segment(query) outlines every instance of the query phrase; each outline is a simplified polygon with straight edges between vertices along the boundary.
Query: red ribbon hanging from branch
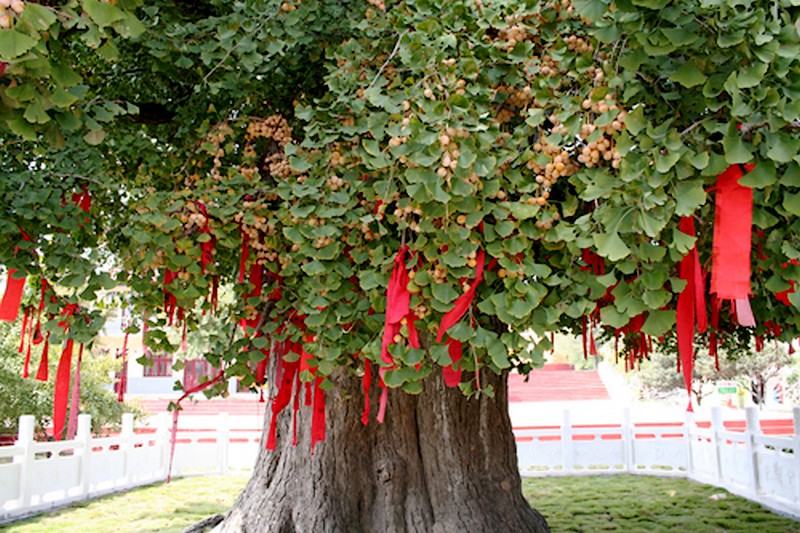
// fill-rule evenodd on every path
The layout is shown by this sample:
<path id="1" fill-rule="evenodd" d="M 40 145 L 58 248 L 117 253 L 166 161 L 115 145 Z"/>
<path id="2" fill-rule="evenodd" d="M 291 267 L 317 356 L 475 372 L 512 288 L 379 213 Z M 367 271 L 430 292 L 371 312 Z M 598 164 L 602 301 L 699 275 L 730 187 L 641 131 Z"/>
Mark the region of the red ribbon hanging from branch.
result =
<path id="1" fill-rule="evenodd" d="M 44 343 L 44 345 L 41 356 L 35 379 L 41 381 L 48 381 L 49 367 L 48 356 L 49 358 L 49 342 L 50 332 L 47 332 Z M 30 356 L 29 352 L 26 358 L 27 360 Z M 28 349 L 30 352 L 30 345 Z"/>
<path id="2" fill-rule="evenodd" d="M 53 436 L 56 441 L 61 440 L 65 422 L 69 389 L 73 348 L 74 340 L 68 339 L 65 344 L 59 362 L 56 378 L 54 393 Z"/>
<path id="3" fill-rule="evenodd" d="M 80 372 L 84 346 L 82 343 L 79 348 L 74 377 L 72 381 L 72 384 L 70 400 L 70 410 L 67 428 L 67 440 L 73 440 L 76 434 L 77 428 L 78 412 L 80 408 Z"/>
<path id="4" fill-rule="evenodd" d="M 123 340 L 123 344 L 120 355 L 121 361 L 121 370 L 119 380 L 117 384 L 118 389 L 117 392 L 117 401 L 121 403 L 124 401 L 124 397 L 127 387 L 127 356 L 129 336 L 129 332 L 126 331 Z"/>
<path id="5" fill-rule="evenodd" d="M 609 304 L 613 299 L 611 292 L 615 285 L 608 288 L 605 294 L 598 302 L 595 308 L 588 316 L 584 316 L 582 322 L 582 343 L 584 359 L 586 359 L 588 355 L 597 356 L 597 351 L 595 339 L 593 333 L 594 326 L 600 322 L 599 313 L 600 307 Z M 586 265 L 580 268 L 584 271 L 590 271 L 596 276 L 601 276 L 605 274 L 605 267 L 603 258 L 589 249 L 585 248 L 581 250 L 581 258 Z"/>
<path id="6" fill-rule="evenodd" d="M 401 331 L 401 326 L 404 319 L 407 327 L 409 344 L 416 349 L 420 348 L 418 334 L 414 324 L 415 317 L 410 308 L 411 295 L 407 287 L 410 280 L 405 265 L 405 257 L 409 247 L 401 245 L 394 260 L 392 273 L 389 282 L 386 295 L 387 301 L 385 319 L 385 326 L 381 348 L 381 358 L 382 364 L 379 370 L 382 390 L 377 418 L 379 423 L 383 423 L 388 396 L 388 390 L 383 379 L 387 370 L 395 368 L 395 363 L 388 347 L 397 341 L 397 337 Z"/>
<path id="7" fill-rule="evenodd" d="M 364 372 L 362 380 L 362 388 L 364 395 L 364 404 L 361 421 L 364 426 L 368 425 L 370 410 L 370 399 L 369 392 L 371 387 L 372 377 L 372 363 L 366 356 L 364 359 Z"/>
<path id="8" fill-rule="evenodd" d="M 55 440 L 61 439 L 66 419 L 66 415 L 70 386 L 71 367 L 74 341 L 68 338 L 65 343 L 59 362 L 57 370 L 54 392 L 53 423 Z M 78 308 L 78 304 L 69 304 L 64 307 L 61 313 L 62 320 L 57 325 L 64 329 L 65 337 L 69 332 L 69 318 L 73 316 Z M 43 362 L 45 357 L 43 353 Z"/>
<path id="9" fill-rule="evenodd" d="M 286 361 L 284 355 L 290 351 L 300 355 L 302 350 L 298 344 L 287 342 L 288 346 L 286 352 L 276 354 L 278 358 L 277 362 L 278 370 L 275 382 L 278 392 L 272 400 L 271 412 L 272 412 L 266 445 L 267 449 L 272 450 L 276 449 L 277 443 L 277 416 L 288 406 L 292 399 L 292 389 L 295 384 L 295 380 L 299 378 L 300 358 L 293 361 Z"/>
<path id="10" fill-rule="evenodd" d="M 300 374 L 307 370 L 313 377 L 313 383 L 306 382 L 306 393 L 305 406 L 312 406 L 311 433 L 311 452 L 313 456 L 315 445 L 324 440 L 326 431 L 325 424 L 325 399 L 324 390 L 320 387 L 324 379 L 317 375 L 317 368 L 309 363 L 313 357 L 301 348 L 300 368 L 296 378 L 298 382 L 298 388 L 295 399 L 297 400 L 299 396 Z M 294 427 L 295 435 L 294 442 L 296 445 L 296 413 L 298 408 L 296 400 L 295 407 L 295 418 Z"/>
<path id="11" fill-rule="evenodd" d="M 165 269 L 163 284 L 163 291 L 165 299 L 164 310 L 168 318 L 168 324 L 172 327 L 176 310 L 179 310 L 176 297 L 172 294 L 168 288 L 169 284 L 178 277 L 178 273 L 169 269 Z"/>
<path id="12" fill-rule="evenodd" d="M 167 473 L 166 483 L 170 483 L 171 479 L 171 474 L 174 458 L 176 444 L 179 415 L 181 408 L 180 404 L 185 399 L 192 394 L 202 391 L 220 382 L 224 378 L 224 374 L 221 369 L 214 378 L 208 381 L 199 384 L 194 387 L 185 390 L 181 397 L 175 403 L 175 407 L 172 412 L 172 423 L 170 443 L 170 452 Z"/>
<path id="13" fill-rule="evenodd" d="M 24 274 L 21 278 L 14 277 L 17 272 L 15 269 L 9 269 L 7 276 L 7 281 L 5 290 L 0 306 L 0 320 L 5 321 L 13 321 L 17 318 L 26 281 Z"/>
<path id="14" fill-rule="evenodd" d="M 680 262 L 679 270 L 680 278 L 686 281 L 686 285 L 679 295 L 677 305 L 677 332 L 679 359 L 689 400 L 687 410 L 692 412 L 691 393 L 694 354 L 693 345 L 695 326 L 700 333 L 704 332 L 708 325 L 706 312 L 703 277 L 696 244 Z M 696 235 L 693 217 L 684 217 L 680 220 L 679 227 L 680 231 L 692 237 Z"/>
<path id="15" fill-rule="evenodd" d="M 20 344 L 18 350 L 19 354 L 25 353 L 25 339 L 26 331 L 28 327 L 29 318 L 30 314 L 30 308 L 25 308 L 23 318 L 21 329 L 21 336 Z M 23 374 L 23 378 L 29 378 L 29 369 L 30 357 L 26 357 L 24 363 Z"/>
<path id="16" fill-rule="evenodd" d="M 89 193 L 86 185 L 81 186 L 81 192 L 72 194 L 72 200 L 75 205 L 81 209 L 84 213 L 88 213 L 91 207 L 91 197 Z M 85 221 L 88 222 L 88 219 Z"/>
<path id="17" fill-rule="evenodd" d="M 741 166 L 733 165 L 717 177 L 714 234 L 712 256 L 711 284 L 710 291 L 721 300 L 733 300 L 735 307 L 735 314 L 740 325 L 751 327 L 755 326 L 755 320 L 749 303 L 751 263 L 750 259 L 752 235 L 752 189 L 738 183 L 744 173 Z M 748 164 L 746 171 L 752 170 L 753 166 Z"/>
<path id="18" fill-rule="evenodd" d="M 464 315 L 472 304 L 478 286 L 482 280 L 484 270 L 485 254 L 482 249 L 477 252 L 476 263 L 476 276 L 466 291 L 456 299 L 452 309 L 443 315 L 437 334 L 437 342 L 442 342 L 447 330 L 458 322 Z M 457 387 L 461 380 L 461 369 L 457 367 L 462 356 L 462 345 L 460 341 L 448 338 L 448 350 L 451 360 L 451 364 L 443 368 L 443 377 L 447 387 Z"/>
<path id="19" fill-rule="evenodd" d="M 6 287 L 2 300 L 0 302 L 0 321 L 15 321 L 19 311 L 24 287 L 26 282 L 26 276 L 16 277 L 17 269 L 8 269 Z M 27 233 L 20 228 L 21 235 L 23 240 L 27 241 L 31 240 Z M 15 253 L 19 251 L 20 247 L 16 247 Z"/>
<path id="20" fill-rule="evenodd" d="M 784 291 L 776 293 L 776 297 L 779 301 L 788 306 L 792 305 L 789 299 L 789 294 L 795 293 L 795 282 L 790 280 L 790 288 Z M 788 268 L 789 265 L 796 266 L 800 263 L 797 259 L 792 259 L 792 260 L 782 265 L 782 268 Z"/>

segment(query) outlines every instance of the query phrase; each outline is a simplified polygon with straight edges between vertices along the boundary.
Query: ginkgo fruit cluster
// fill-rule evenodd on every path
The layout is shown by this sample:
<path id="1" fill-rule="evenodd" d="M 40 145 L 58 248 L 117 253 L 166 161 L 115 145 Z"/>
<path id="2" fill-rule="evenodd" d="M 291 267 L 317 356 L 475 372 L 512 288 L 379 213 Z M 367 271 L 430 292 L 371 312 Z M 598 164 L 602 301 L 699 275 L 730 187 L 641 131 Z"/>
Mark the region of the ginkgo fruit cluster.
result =
<path id="1" fill-rule="evenodd" d="M 11 28 L 15 18 L 21 14 L 25 9 L 25 2 L 22 0 L 0 0 L 0 29 L 6 29 Z"/>

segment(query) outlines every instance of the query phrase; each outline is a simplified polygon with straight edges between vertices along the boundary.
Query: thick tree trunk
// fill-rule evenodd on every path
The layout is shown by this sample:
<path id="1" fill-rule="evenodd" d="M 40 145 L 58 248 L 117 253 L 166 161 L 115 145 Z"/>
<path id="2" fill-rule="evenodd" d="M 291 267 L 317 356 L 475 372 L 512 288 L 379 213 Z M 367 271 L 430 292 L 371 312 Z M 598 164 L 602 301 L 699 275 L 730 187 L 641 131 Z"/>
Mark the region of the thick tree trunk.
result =
<path id="1" fill-rule="evenodd" d="M 466 399 L 458 390 L 446 389 L 439 374 L 426 379 L 422 393 L 416 397 L 390 390 L 385 423 L 379 425 L 372 419 L 366 428 L 361 422 L 363 396 L 358 378 L 338 374 L 336 389 L 327 393 L 327 436 L 311 456 L 309 448 L 309 408 L 301 408 L 298 422 L 299 446 L 292 447 L 291 408 L 280 415 L 278 448 L 273 452 L 262 449 L 253 476 L 219 529 L 225 532 L 313 533 L 460 533 L 547 532 L 546 520 L 523 499 L 517 466 L 516 449 L 508 414 L 506 378 L 483 373 L 482 378 L 494 385 L 495 398 Z M 373 414 L 377 406 L 377 392 L 373 390 Z"/>

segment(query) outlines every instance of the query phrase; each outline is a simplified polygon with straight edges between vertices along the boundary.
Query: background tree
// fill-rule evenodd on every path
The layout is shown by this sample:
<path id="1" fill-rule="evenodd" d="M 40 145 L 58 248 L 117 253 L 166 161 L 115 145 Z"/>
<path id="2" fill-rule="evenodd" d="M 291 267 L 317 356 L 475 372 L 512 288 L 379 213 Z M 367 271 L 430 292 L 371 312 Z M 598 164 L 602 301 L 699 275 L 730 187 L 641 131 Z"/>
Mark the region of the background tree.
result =
<path id="1" fill-rule="evenodd" d="M 53 410 L 53 384 L 32 379 L 23 379 L 23 359 L 18 351 L 19 343 L 17 336 L 20 324 L 0 324 L 0 396 L 4 399 L 0 407 L 0 434 L 11 437 L 17 436 L 19 416 L 32 414 L 36 420 L 36 428 L 39 438 L 48 438 L 45 430 L 50 427 Z M 97 353 L 86 353 L 81 368 L 80 412 L 92 415 L 93 431 L 97 433 L 105 430 L 118 428 L 122 413 L 133 412 L 138 415 L 139 410 L 129 405 L 120 403 L 110 389 L 112 382 L 111 372 L 116 363 L 112 357 L 107 354 Z M 57 368 L 53 360 L 50 370 L 53 374 Z"/>
<path id="2" fill-rule="evenodd" d="M 228 327 L 210 333 L 209 360 L 249 386 L 273 375 L 273 405 L 265 446 L 252 480 L 224 523 L 227 530 L 539 531 L 547 527 L 521 498 L 506 403 L 505 372 L 538 365 L 550 342 L 539 342 L 529 353 L 519 332 L 529 328 L 545 340 L 549 331 L 606 328 L 633 361 L 650 349 L 650 337 L 672 339 L 679 297 L 688 283 L 704 285 L 677 265 L 696 244 L 700 264 L 711 266 L 716 176 L 727 169 L 747 173 L 740 183 L 752 188 L 753 208 L 752 311 L 767 320 L 745 329 L 744 297 L 736 295 L 738 320 L 730 320 L 726 304 L 713 332 L 742 347 L 755 335 L 788 339 L 797 335 L 800 316 L 792 283 L 800 279 L 798 144 L 797 16 L 791 2 L 547 1 L 332 1 L 161 2 L 74 0 L 56 6 L 19 2 L 0 38 L 2 100 L 0 144 L 14 156 L 2 158 L 0 257 L 8 267 L 29 275 L 37 291 L 44 280 L 60 289 L 42 299 L 52 341 L 90 342 L 103 322 L 88 304 L 99 290 L 123 282 L 131 288 L 132 305 L 153 351 L 175 350 L 165 328 L 196 327 L 204 312 L 215 312 Z M 292 415 L 281 410 L 310 402 L 296 417 L 297 439 L 314 447 L 293 449 Z M 237 298 L 229 306 L 215 298 L 220 284 L 230 285 Z M 114 280 L 101 266 L 113 263 L 120 273 Z M 687 233 L 688 216 L 698 228 L 696 239 Z"/>
<path id="3" fill-rule="evenodd" d="M 754 351 L 744 356 L 728 359 L 726 354 L 720 354 L 719 369 L 716 368 L 714 357 L 710 357 L 707 352 L 701 351 L 698 355 L 694 366 L 692 390 L 698 405 L 714 390 L 708 386 L 720 380 L 736 380 L 751 393 L 755 405 L 762 405 L 765 399 L 764 388 L 769 380 L 779 376 L 781 370 L 790 366 L 793 360 L 784 346 L 773 344 L 765 346 L 761 351 Z M 683 378 L 676 370 L 675 355 L 654 351 L 648 361 L 643 361 L 638 376 L 646 396 L 657 397 L 664 394 L 677 393 L 683 389 Z"/>

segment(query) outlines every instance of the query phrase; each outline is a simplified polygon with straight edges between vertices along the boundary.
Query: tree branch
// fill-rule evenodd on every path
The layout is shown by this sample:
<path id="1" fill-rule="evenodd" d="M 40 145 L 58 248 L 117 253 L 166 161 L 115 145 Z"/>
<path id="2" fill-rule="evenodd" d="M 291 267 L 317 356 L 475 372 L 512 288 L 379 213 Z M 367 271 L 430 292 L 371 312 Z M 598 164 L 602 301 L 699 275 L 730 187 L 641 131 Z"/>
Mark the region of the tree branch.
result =
<path id="1" fill-rule="evenodd" d="M 367 87 L 366 89 L 371 88 L 376 82 L 390 62 L 399 50 L 399 46 L 402 39 L 410 30 L 404 30 L 399 36 L 392 51 L 386 60 L 381 66 L 378 71 L 376 75 Z"/>
<path id="2" fill-rule="evenodd" d="M 223 57 L 202 79 L 202 83 L 206 83 L 207 81 L 216 70 L 224 64 L 224 63 L 239 46 L 242 42 L 240 39 L 233 47 L 229 49 Z M 252 35 L 256 33 L 262 29 L 266 24 L 268 22 L 278 14 L 281 11 L 279 10 L 268 16 L 254 29 L 247 35 Z"/>

